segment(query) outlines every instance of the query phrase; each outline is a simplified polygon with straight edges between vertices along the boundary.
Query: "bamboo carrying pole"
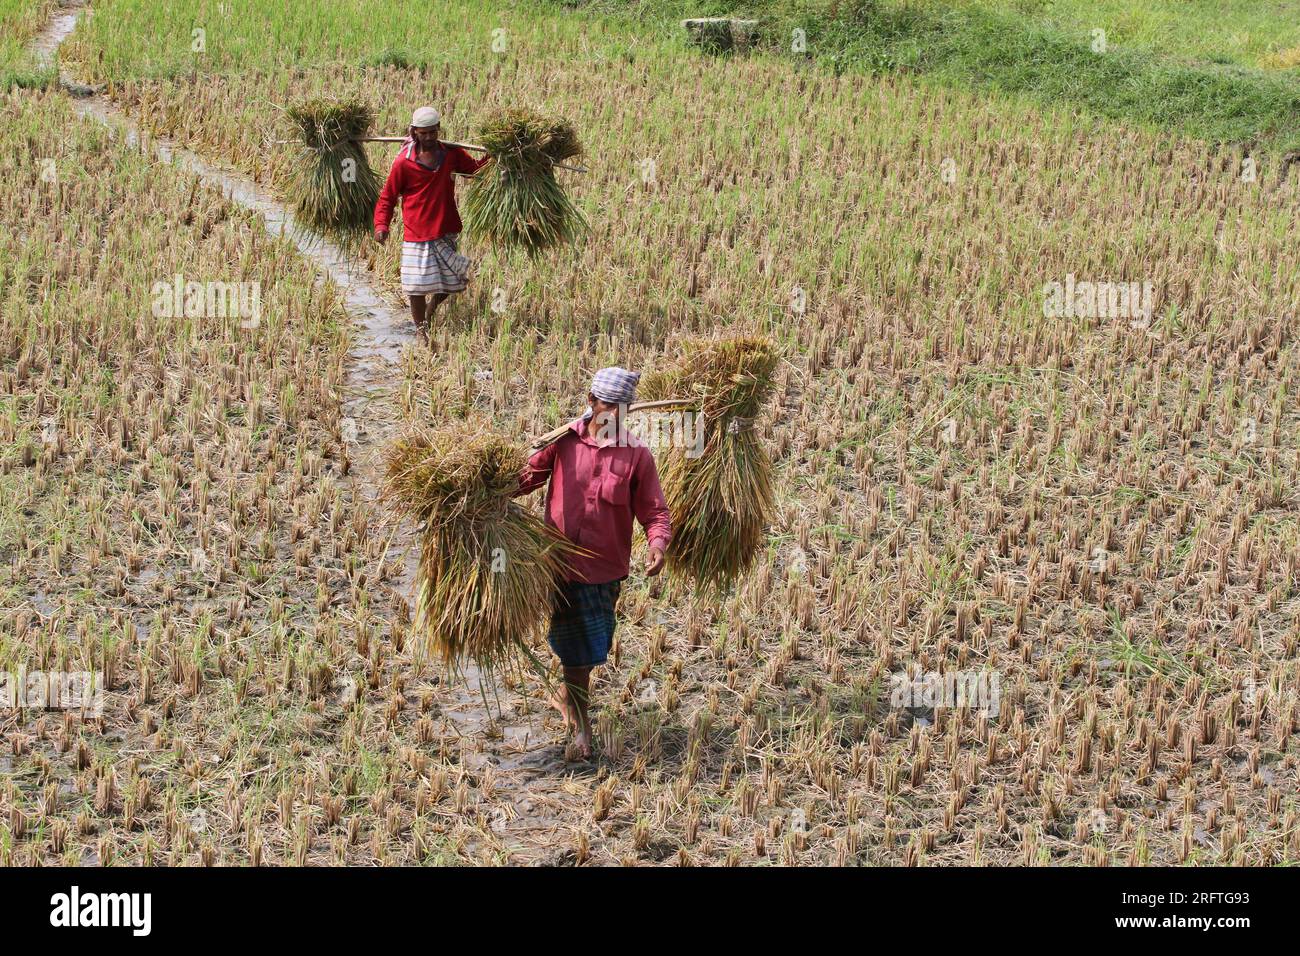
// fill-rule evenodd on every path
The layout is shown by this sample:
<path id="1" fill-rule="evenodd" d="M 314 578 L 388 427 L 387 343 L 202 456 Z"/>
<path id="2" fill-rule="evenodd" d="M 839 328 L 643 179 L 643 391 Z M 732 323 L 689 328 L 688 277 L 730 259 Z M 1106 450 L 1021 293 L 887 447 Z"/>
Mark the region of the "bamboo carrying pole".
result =
<path id="1" fill-rule="evenodd" d="M 679 408 L 693 408 L 696 402 L 685 399 L 664 399 L 660 400 L 629 404 L 627 408 L 627 413 L 631 413 L 650 409 L 674 407 Z M 529 445 L 530 450 L 539 450 L 553 443 L 570 430 L 570 424 L 565 424 L 537 438 Z"/>
<path id="2" fill-rule="evenodd" d="M 380 136 L 355 137 L 352 142 L 406 142 L 408 137 Z M 440 141 L 443 145 L 457 147 L 468 150 L 483 152 L 489 152 L 486 147 L 480 145 L 447 141 Z M 555 168 L 584 173 L 589 172 L 586 167 L 555 163 Z M 276 145 L 292 144 L 300 141 L 289 139 L 280 139 L 273 141 Z"/>
<path id="3" fill-rule="evenodd" d="M 355 140 L 359 142 L 405 142 L 408 137 L 375 136 L 377 137 L 363 137 Z M 443 145 L 457 147 L 468 150 L 488 153 L 487 148 L 480 145 L 447 141 L 440 141 Z M 555 168 L 584 173 L 588 171 L 585 167 L 574 166 L 558 163 L 554 163 Z"/>

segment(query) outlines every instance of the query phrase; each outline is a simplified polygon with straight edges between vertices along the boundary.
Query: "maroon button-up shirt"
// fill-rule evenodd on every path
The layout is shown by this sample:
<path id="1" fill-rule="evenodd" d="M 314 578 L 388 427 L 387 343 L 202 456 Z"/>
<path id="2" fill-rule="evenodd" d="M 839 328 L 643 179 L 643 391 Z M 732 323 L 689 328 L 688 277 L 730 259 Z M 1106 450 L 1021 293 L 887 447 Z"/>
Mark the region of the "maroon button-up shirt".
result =
<path id="1" fill-rule="evenodd" d="M 633 435 L 625 433 L 624 441 L 600 444 L 586 432 L 586 417 L 574 420 L 565 435 L 533 455 L 523 473 L 517 495 L 525 494 L 549 482 L 545 503 L 545 521 L 593 555 L 571 557 L 571 580 L 594 584 L 611 582 L 628 576 L 634 516 L 641 523 L 650 546 L 666 549 L 671 537 L 670 515 L 661 489 L 654 459 L 649 449 Z"/>

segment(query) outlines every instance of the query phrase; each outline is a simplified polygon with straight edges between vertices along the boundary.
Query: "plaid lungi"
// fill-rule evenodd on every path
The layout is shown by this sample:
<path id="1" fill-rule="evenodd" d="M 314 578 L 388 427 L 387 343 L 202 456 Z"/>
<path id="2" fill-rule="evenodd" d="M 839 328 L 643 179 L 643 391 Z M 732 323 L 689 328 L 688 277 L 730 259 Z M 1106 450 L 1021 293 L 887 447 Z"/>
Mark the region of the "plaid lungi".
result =
<path id="1" fill-rule="evenodd" d="M 423 242 L 403 241 L 401 268 L 401 282 L 403 292 L 409 295 L 418 295 L 461 292 L 467 287 L 470 259 L 457 251 L 457 234 L 450 234 L 439 238 Z"/>
<path id="2" fill-rule="evenodd" d="M 615 608 L 621 588 L 620 580 L 601 584 L 590 584 L 578 582 L 564 582 L 553 597 L 553 611 L 548 639 L 550 645 L 565 667 L 592 667 L 604 663 L 608 656 L 616 623 Z"/>

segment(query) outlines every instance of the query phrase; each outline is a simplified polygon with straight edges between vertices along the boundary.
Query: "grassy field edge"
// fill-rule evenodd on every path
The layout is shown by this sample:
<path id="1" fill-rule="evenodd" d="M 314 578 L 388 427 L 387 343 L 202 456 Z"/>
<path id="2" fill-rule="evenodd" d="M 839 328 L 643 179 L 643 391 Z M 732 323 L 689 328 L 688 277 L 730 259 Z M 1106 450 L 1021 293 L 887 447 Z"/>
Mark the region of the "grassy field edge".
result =
<path id="1" fill-rule="evenodd" d="M 1047 105 L 1077 105 L 1100 117 L 1168 129 L 1217 144 L 1231 144 L 1266 153 L 1300 148 L 1300 81 L 1288 74 L 1219 63 L 1186 63 L 1149 51 L 1084 42 L 1059 27 L 1001 10 L 881 0 L 806 0 L 792 4 L 761 0 L 706 0 L 690 4 L 674 0 L 538 0 L 545 6 L 634 19 L 648 29 L 676 32 L 685 16 L 730 16 L 758 18 L 757 48 L 763 51 L 818 62 L 835 71 L 900 72 L 927 76 L 948 84 L 1027 96 Z"/>

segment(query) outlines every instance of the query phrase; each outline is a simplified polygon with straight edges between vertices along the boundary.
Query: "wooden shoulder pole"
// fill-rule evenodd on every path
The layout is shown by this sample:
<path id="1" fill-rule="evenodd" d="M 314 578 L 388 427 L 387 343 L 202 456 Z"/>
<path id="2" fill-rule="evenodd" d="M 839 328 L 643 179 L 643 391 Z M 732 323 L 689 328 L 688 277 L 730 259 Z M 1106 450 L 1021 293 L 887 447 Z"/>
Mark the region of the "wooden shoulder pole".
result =
<path id="1" fill-rule="evenodd" d="M 664 399 L 630 404 L 627 409 L 628 414 L 635 412 L 653 409 L 674 407 L 684 409 L 694 407 L 695 401 L 684 399 Z M 535 439 L 529 446 L 530 450 L 539 450 L 553 443 L 563 436 L 571 428 L 567 423 Z"/>

